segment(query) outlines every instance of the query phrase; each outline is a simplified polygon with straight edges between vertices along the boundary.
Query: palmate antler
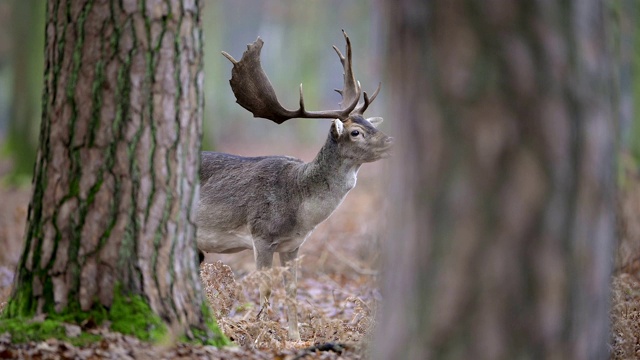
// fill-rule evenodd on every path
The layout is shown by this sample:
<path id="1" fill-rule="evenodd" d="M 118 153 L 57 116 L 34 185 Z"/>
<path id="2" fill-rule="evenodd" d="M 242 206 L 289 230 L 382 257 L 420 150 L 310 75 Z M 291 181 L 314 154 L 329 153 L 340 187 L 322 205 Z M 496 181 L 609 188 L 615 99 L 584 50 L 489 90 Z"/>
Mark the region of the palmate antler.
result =
<path id="1" fill-rule="evenodd" d="M 344 121 L 353 113 L 362 114 L 377 95 L 380 89 L 380 85 L 370 99 L 365 91 L 363 104 L 358 105 L 361 92 L 360 83 L 356 81 L 351 68 L 352 60 L 351 44 L 347 34 L 343 31 L 346 42 L 346 58 L 335 46 L 333 47 L 339 57 L 344 69 L 344 85 L 342 90 L 337 90 L 343 97 L 340 110 L 309 111 L 305 109 L 301 83 L 300 88 L 300 106 L 298 110 L 290 110 L 283 107 L 279 102 L 272 85 L 261 66 L 260 57 L 263 41 L 259 38 L 253 43 L 248 45 L 240 61 L 236 61 L 232 56 L 223 51 L 222 54 L 233 63 L 232 74 L 230 84 L 238 104 L 251 112 L 254 116 L 271 120 L 279 124 L 291 118 L 337 118 Z"/>

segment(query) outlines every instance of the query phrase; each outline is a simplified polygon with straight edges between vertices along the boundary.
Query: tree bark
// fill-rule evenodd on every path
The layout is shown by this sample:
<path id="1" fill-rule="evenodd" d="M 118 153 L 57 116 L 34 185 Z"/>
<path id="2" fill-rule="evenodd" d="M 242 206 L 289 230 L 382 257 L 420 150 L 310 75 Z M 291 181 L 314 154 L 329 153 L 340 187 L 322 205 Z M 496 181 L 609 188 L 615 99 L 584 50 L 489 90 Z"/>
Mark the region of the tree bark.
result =
<path id="1" fill-rule="evenodd" d="M 565 359 L 604 359 L 608 352 L 608 298 L 614 244 L 614 127 L 611 97 L 610 70 L 603 2 L 595 0 L 554 2 L 447 0 L 390 0 L 384 2 L 389 28 L 386 48 L 391 119 L 396 125 L 397 145 L 390 197 L 395 204 L 390 235 L 385 249 L 386 261 L 383 309 L 374 353 L 376 358 L 429 359 L 503 359 L 526 358 Z"/>
<path id="2" fill-rule="evenodd" d="M 209 320 L 198 274 L 194 236 L 203 104 L 202 41 L 199 1 L 126 0 L 122 1 L 92 0 L 79 1 L 49 0 L 47 8 L 44 102 L 40 142 L 33 183 L 34 191 L 29 211 L 25 250 L 19 266 L 16 289 L 7 311 L 8 317 L 16 317 L 110 308 L 116 296 L 138 296 L 171 328 L 192 334 L 189 329 L 205 329 Z"/>

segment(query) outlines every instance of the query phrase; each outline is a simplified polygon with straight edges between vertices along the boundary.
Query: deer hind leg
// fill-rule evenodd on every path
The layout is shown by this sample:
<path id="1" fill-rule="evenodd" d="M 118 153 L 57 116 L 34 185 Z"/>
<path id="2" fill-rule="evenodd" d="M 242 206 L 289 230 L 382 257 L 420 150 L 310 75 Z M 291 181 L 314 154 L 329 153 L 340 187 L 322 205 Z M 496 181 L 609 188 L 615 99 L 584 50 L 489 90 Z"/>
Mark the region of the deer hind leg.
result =
<path id="1" fill-rule="evenodd" d="M 300 341 L 300 336 L 298 328 L 297 302 L 296 298 L 297 292 L 297 264 L 296 260 L 298 252 L 298 249 L 288 252 L 280 252 L 280 261 L 282 266 L 288 266 L 288 270 L 284 272 L 284 284 L 286 292 L 286 299 L 288 323 L 288 329 L 289 339 L 295 341 Z"/>
<path id="2" fill-rule="evenodd" d="M 255 257 L 257 270 L 263 271 L 259 287 L 260 299 L 260 303 L 261 307 L 258 316 L 270 306 L 271 284 L 271 277 L 268 271 L 272 267 L 273 257 L 273 252 L 267 246 L 260 246 L 256 244 L 254 247 L 254 255 Z"/>

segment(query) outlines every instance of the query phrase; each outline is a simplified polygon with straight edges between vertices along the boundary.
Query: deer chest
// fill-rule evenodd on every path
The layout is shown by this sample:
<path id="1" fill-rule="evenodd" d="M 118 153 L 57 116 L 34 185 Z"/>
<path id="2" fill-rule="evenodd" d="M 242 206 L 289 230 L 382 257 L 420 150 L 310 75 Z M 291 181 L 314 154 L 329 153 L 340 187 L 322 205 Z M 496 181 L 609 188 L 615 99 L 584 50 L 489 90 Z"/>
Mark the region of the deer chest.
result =
<path id="1" fill-rule="evenodd" d="M 333 212 L 342 202 L 346 194 L 341 196 L 315 196 L 304 200 L 299 207 L 298 215 L 299 219 L 298 222 L 302 227 L 305 230 L 311 231 L 319 224 L 328 218 Z"/>

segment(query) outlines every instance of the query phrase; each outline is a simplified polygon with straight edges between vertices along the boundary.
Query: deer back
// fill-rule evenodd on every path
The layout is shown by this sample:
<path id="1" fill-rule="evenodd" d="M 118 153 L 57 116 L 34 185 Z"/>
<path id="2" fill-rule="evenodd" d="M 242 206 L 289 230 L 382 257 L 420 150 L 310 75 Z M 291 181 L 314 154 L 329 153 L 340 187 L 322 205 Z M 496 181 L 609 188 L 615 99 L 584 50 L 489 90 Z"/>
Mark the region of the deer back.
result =
<path id="1" fill-rule="evenodd" d="M 202 152 L 201 189 L 198 217 L 198 224 L 205 228 L 230 231 L 247 226 L 252 234 L 263 236 L 274 236 L 292 231 L 296 224 L 297 211 L 302 200 L 302 195 L 299 190 L 300 186 L 296 181 L 303 162 L 294 158 L 282 156 L 245 157 L 213 152 Z"/>

